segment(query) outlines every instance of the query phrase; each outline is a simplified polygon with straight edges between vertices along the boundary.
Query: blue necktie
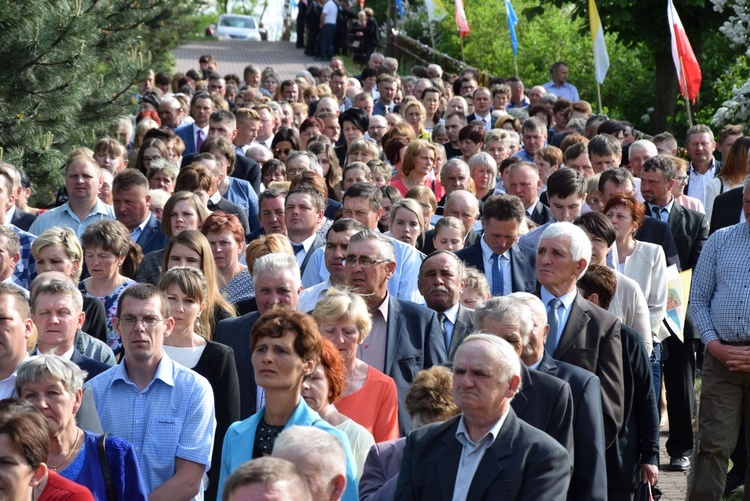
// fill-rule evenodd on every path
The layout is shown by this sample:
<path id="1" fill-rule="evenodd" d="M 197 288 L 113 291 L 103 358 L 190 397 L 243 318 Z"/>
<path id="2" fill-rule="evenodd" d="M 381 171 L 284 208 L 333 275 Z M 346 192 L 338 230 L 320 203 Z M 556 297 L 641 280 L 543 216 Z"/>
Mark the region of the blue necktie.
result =
<path id="1" fill-rule="evenodd" d="M 304 248 L 303 244 L 296 244 L 292 243 L 293 250 L 295 254 L 296 255 L 304 249 Z"/>
<path id="2" fill-rule="evenodd" d="M 548 314 L 547 312 L 548 319 L 549 331 L 547 339 L 545 343 L 545 351 L 552 357 L 558 343 L 557 341 L 559 325 L 558 309 L 563 305 L 562 301 L 558 298 L 555 297 L 548 302 Z"/>
<path id="3" fill-rule="evenodd" d="M 662 216 L 663 213 L 666 212 L 666 209 L 662 207 L 658 206 L 653 206 L 652 210 L 656 218 L 657 218 L 662 221 L 666 222 Z"/>
<path id="4" fill-rule="evenodd" d="M 437 314 L 439 321 L 441 330 L 443 335 L 447 353 L 450 349 L 450 340 L 447 335 L 447 329 L 445 325 L 447 318 L 446 313 L 439 313 Z"/>
<path id="5" fill-rule="evenodd" d="M 502 296 L 504 292 L 504 279 L 503 274 L 500 268 L 500 262 L 501 256 L 495 253 L 493 253 L 491 257 L 492 265 L 492 287 L 491 294 L 493 297 Z"/>

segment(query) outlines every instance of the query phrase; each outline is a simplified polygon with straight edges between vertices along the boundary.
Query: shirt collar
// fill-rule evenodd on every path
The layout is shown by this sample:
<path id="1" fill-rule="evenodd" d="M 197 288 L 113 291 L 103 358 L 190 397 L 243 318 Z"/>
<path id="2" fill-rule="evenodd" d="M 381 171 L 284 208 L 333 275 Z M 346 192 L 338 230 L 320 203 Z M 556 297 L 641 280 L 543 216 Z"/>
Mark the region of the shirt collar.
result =
<path id="1" fill-rule="evenodd" d="M 509 413 L 510 407 L 509 403 L 504 413 L 498 420 L 479 440 L 475 442 L 471 440 L 468 430 L 465 424 L 464 415 L 462 414 L 459 420 L 458 427 L 455 434 L 456 438 L 463 446 L 470 445 L 476 446 L 488 441 L 487 447 L 489 448 L 495 441 Z"/>
<path id="2" fill-rule="evenodd" d="M 577 294 L 577 289 L 574 287 L 572 291 L 558 298 L 561 300 L 566 310 L 569 310 Z M 557 297 L 552 294 L 543 286 L 541 288 L 541 299 L 546 308 L 546 306 L 552 298 Z"/>
<path id="3" fill-rule="evenodd" d="M 174 364 L 166 352 L 162 350 L 162 358 L 155 374 L 154 378 L 148 386 L 158 379 L 170 386 L 175 386 L 173 372 Z M 134 385 L 128 375 L 126 366 L 127 360 L 126 358 L 123 362 L 115 366 L 115 373 L 110 384 L 110 387 L 115 381 L 120 380 L 129 384 Z"/>
<path id="4" fill-rule="evenodd" d="M 486 262 L 490 262 L 492 254 L 494 254 L 494 252 L 487 244 L 484 239 L 483 235 L 480 240 L 480 244 L 482 249 L 483 260 Z M 510 253 L 511 247 L 504 253 L 500 255 L 510 261 Z"/>
<path id="5" fill-rule="evenodd" d="M 316 237 L 317 237 L 317 233 L 313 233 L 311 236 L 301 242 L 297 243 L 298 242 L 292 242 L 290 238 L 289 240 L 291 243 L 299 245 L 299 244 L 303 245 L 305 252 L 309 252 L 310 247 L 311 247 L 314 242 Z"/>
<path id="6" fill-rule="evenodd" d="M 456 325 L 457 316 L 460 303 L 456 303 L 455 305 L 448 309 L 443 312 L 447 319 L 448 320 L 450 321 L 452 325 Z"/>
<path id="7" fill-rule="evenodd" d="M 14 214 L 17 209 L 14 205 L 11 208 L 6 211 L 5 216 L 4 223 L 2 223 L 6 226 L 10 225 L 12 218 Z"/>
<path id="8" fill-rule="evenodd" d="M 218 204 L 222 197 L 218 189 L 217 190 L 213 195 L 209 197 L 209 201 L 214 204 Z"/>

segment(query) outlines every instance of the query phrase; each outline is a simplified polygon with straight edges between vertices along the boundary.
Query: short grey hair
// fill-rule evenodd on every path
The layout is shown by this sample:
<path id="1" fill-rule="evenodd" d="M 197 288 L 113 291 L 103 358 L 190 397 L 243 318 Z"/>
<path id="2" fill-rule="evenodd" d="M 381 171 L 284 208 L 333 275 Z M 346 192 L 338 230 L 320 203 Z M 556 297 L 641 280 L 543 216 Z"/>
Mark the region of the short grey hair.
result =
<path id="1" fill-rule="evenodd" d="M 374 240 L 379 242 L 380 251 L 382 255 L 382 259 L 387 259 L 395 263 L 395 252 L 394 245 L 391 239 L 376 230 L 371 229 L 367 229 L 358 232 L 351 237 L 349 243 L 349 247 L 353 243 Z"/>
<path id="2" fill-rule="evenodd" d="M 546 314 L 547 315 L 546 307 L 540 298 L 533 294 L 526 292 L 515 292 L 508 295 L 507 297 L 515 299 L 523 304 L 533 312 L 540 314 L 544 319 L 544 323 L 541 327 L 547 326 Z M 533 325 L 537 328 L 539 326 Z"/>
<path id="3" fill-rule="evenodd" d="M 301 284 L 300 268 L 295 257 L 287 254 L 277 253 L 273 253 L 261 257 L 256 260 L 253 266 L 253 281 L 257 284 L 260 273 L 268 273 L 272 275 L 279 275 L 286 272 L 291 273 L 294 286 L 297 289 Z"/>
<path id="4" fill-rule="evenodd" d="M 482 342 L 488 345 L 487 352 L 492 353 L 499 370 L 500 376 L 499 382 L 506 385 L 510 380 L 512 376 L 516 376 L 520 377 L 521 369 L 521 364 L 520 359 L 513 347 L 505 340 L 495 335 L 479 332 L 467 336 L 459 347 L 456 354 L 456 359 L 464 347 L 471 343 Z"/>
<path id="5" fill-rule="evenodd" d="M 294 151 L 290 152 L 285 162 L 287 167 L 289 166 L 291 162 L 296 161 L 297 158 L 302 157 L 307 157 L 310 162 L 310 169 L 314 171 L 323 176 L 322 168 L 319 163 L 317 157 L 312 153 L 308 151 Z"/>
<path id="6" fill-rule="evenodd" d="M 440 174 L 441 180 L 447 169 L 457 167 L 467 174 L 467 176 L 470 176 L 470 170 L 469 166 L 466 162 L 459 158 L 452 158 L 445 163 L 441 169 Z"/>
<path id="7" fill-rule="evenodd" d="M 632 142 L 629 151 L 631 154 L 635 148 L 642 148 L 647 153 L 652 156 L 655 156 L 659 154 L 655 144 L 651 141 L 643 139 Z"/>
<path id="8" fill-rule="evenodd" d="M 272 456 L 288 460 L 295 464 L 300 470 L 307 474 L 313 474 L 320 477 L 327 476 L 325 484 L 334 477 L 340 475 L 346 475 L 346 459 L 343 445 L 335 435 L 313 426 L 291 426 L 283 431 L 274 442 Z"/>
<path id="9" fill-rule="evenodd" d="M 17 369 L 15 387 L 17 394 L 22 395 L 23 388 L 26 384 L 39 382 L 43 380 L 53 382 L 57 380 L 61 382 L 66 391 L 74 395 L 77 391 L 82 389 L 87 372 L 81 369 L 74 363 L 68 360 L 52 354 L 44 354 L 29 358 L 20 364 Z"/>
<path id="10" fill-rule="evenodd" d="M 17 234 L 8 226 L 0 225 L 0 236 L 5 238 L 5 242 L 4 246 L 10 256 L 13 256 L 20 252 L 20 240 Z"/>
<path id="11" fill-rule="evenodd" d="M 585 273 L 591 261 L 592 251 L 591 241 L 580 227 L 568 222 L 558 222 L 550 225 L 543 233 L 540 240 L 540 244 L 544 239 L 565 239 L 568 243 L 568 247 L 572 257 L 572 261 L 575 262 L 585 259 L 586 265 L 578 277 L 580 279 Z"/>
<path id="12" fill-rule="evenodd" d="M 76 313 L 82 312 L 83 302 L 82 295 L 74 283 L 69 279 L 63 279 L 47 276 L 40 274 L 32 283 L 31 310 L 33 314 L 36 309 L 38 296 L 42 294 L 57 295 L 65 295 L 71 298 Z"/>
<path id="13" fill-rule="evenodd" d="M 533 327 L 533 323 L 527 313 L 526 308 L 519 300 L 507 297 L 499 296 L 488 299 L 476 308 L 475 313 L 475 326 L 480 330 L 488 331 L 490 323 L 495 324 L 518 324 L 521 335 L 523 345 L 527 344 Z"/>
<path id="14" fill-rule="evenodd" d="M 501 129 L 492 129 L 486 133 L 484 145 L 488 146 L 492 141 L 500 141 L 506 149 L 510 148 L 512 144 L 512 137 L 509 130 Z"/>

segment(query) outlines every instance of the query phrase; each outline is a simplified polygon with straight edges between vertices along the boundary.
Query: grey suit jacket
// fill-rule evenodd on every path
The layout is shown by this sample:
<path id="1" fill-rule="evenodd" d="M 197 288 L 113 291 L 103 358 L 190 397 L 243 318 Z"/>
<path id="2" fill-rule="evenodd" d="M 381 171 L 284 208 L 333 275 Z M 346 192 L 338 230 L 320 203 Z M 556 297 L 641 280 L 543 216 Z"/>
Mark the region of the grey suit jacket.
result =
<path id="1" fill-rule="evenodd" d="M 389 302 L 385 364 L 384 373 L 392 377 L 396 384 L 399 400 L 399 423 L 402 436 L 412 430 L 412 423 L 405 404 L 406 395 L 413 380 L 419 371 L 446 362 L 447 356 L 442 333 L 436 313 L 421 305 L 396 298 L 389 294 L 387 299 Z"/>
<path id="2" fill-rule="evenodd" d="M 568 454 L 562 446 L 546 434 L 519 419 L 511 408 L 493 444 L 484 454 L 473 477 L 466 498 L 473 501 L 508 500 L 527 501 L 562 501 L 566 499 L 571 472 L 571 463 Z M 441 501 L 452 501 L 460 459 L 463 447 L 455 437 L 460 416 L 456 416 L 448 421 L 422 427 L 416 430 L 407 437 L 396 493 L 394 499 L 398 501 L 418 500 Z"/>
<path id="3" fill-rule="evenodd" d="M 359 484 L 360 501 L 392 501 L 394 496 L 406 441 L 405 437 L 399 439 L 378 443 L 371 448 L 364 465 Z"/>
<path id="4" fill-rule="evenodd" d="M 474 329 L 474 311 L 463 306 L 459 305 L 457 316 L 452 335 L 450 345 L 448 349 L 448 360 L 452 362 L 455 356 L 456 351 L 466 337 L 472 333 Z"/>

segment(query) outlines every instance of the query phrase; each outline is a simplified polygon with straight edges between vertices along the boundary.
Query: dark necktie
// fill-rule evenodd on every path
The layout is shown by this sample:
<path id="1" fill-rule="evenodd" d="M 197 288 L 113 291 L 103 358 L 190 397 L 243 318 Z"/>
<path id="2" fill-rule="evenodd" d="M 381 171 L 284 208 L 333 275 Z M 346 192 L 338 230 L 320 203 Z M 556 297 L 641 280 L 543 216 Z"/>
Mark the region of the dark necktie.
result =
<path id="1" fill-rule="evenodd" d="M 204 134 L 203 130 L 199 129 L 197 133 L 196 151 L 200 151 L 200 148 L 205 138 L 205 134 Z"/>
<path id="2" fill-rule="evenodd" d="M 557 339 L 558 335 L 559 323 L 558 310 L 563 304 L 561 300 L 555 297 L 548 302 L 548 314 L 547 312 L 548 319 L 549 331 L 547 339 L 545 343 L 545 349 L 550 356 L 552 356 L 558 343 Z"/>
<path id="3" fill-rule="evenodd" d="M 500 267 L 500 262 L 501 256 L 497 254 L 493 253 L 491 257 L 492 265 L 492 287 L 491 294 L 493 297 L 502 296 L 504 292 L 504 277 Z"/>
<path id="4" fill-rule="evenodd" d="M 291 244 L 295 254 L 296 255 L 304 249 L 304 248 L 303 244 L 295 244 L 293 243 Z"/>
<path id="5" fill-rule="evenodd" d="M 447 317 L 443 312 L 437 314 L 439 320 L 440 326 L 445 343 L 447 352 L 450 348 L 450 341 L 447 335 L 447 330 L 445 324 Z"/>
<path id="6" fill-rule="evenodd" d="M 666 210 L 665 208 L 658 206 L 654 205 L 656 206 L 653 206 L 652 211 L 655 217 L 660 220 L 663 221 L 662 214 L 667 211 Z"/>

